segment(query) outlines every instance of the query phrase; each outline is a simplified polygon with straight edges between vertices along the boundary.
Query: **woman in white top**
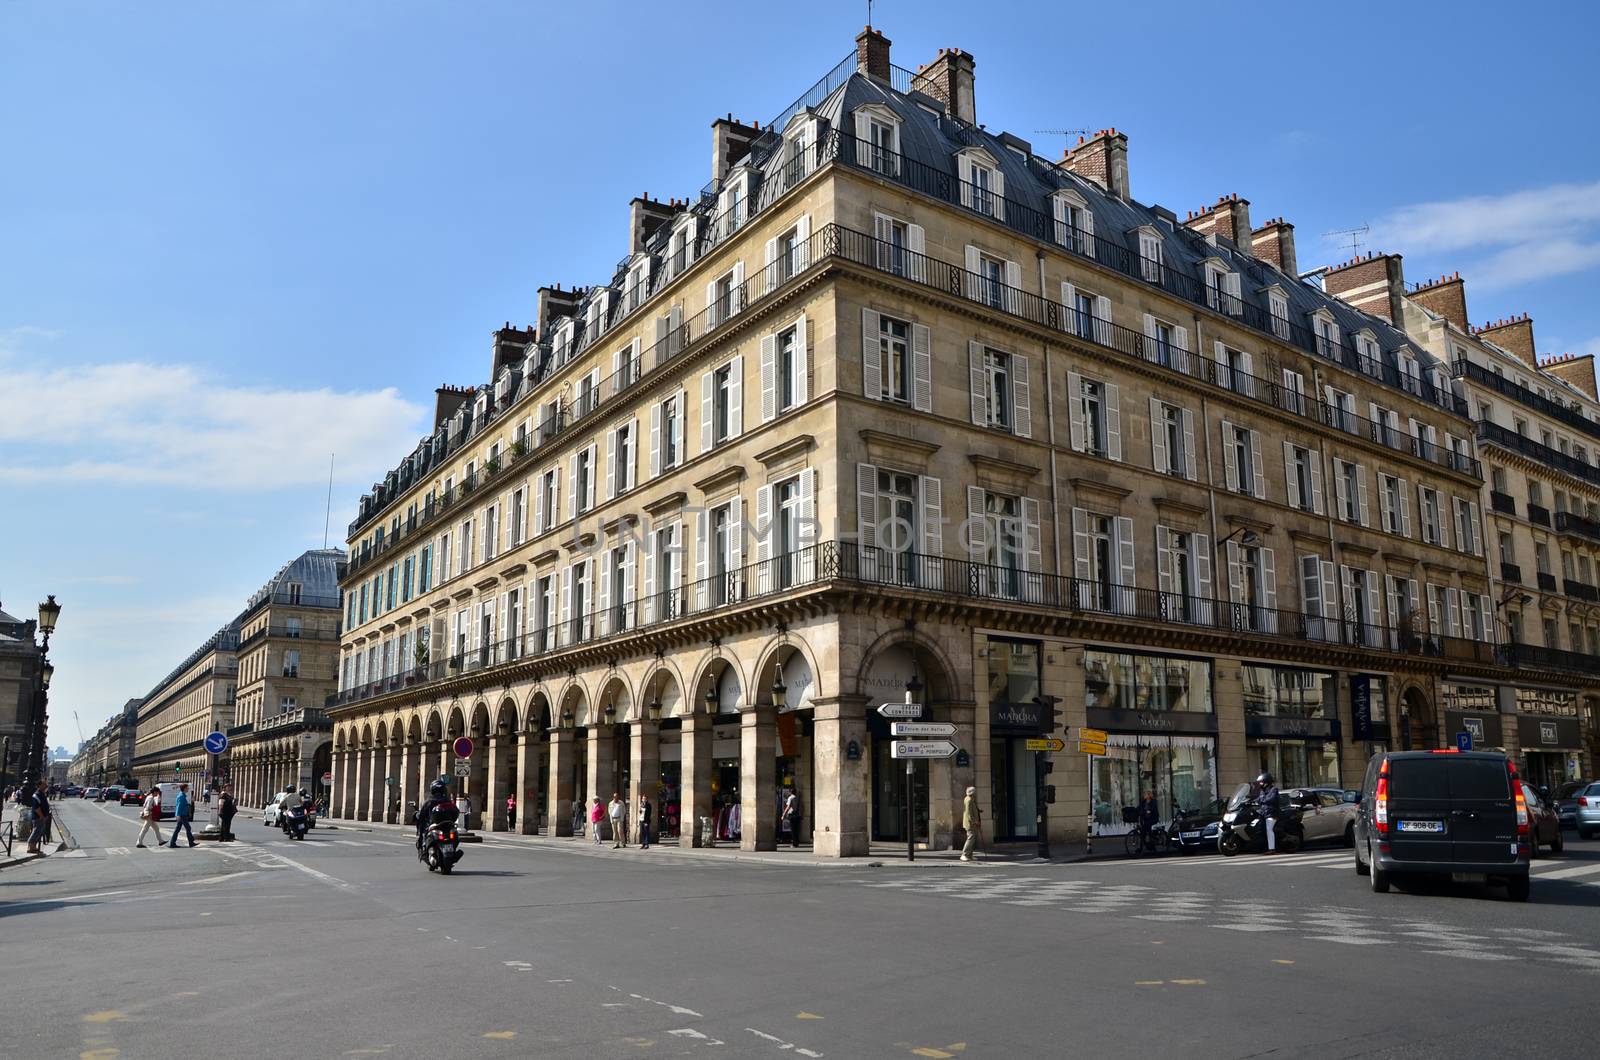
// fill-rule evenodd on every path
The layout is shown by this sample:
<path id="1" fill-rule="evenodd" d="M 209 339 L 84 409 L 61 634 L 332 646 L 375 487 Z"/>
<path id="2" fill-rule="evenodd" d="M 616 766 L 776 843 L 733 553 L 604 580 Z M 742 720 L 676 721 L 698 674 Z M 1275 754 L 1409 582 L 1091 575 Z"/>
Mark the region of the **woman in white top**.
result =
<path id="1" fill-rule="evenodd" d="M 145 847 L 144 838 L 149 831 L 154 830 L 157 846 L 161 845 L 163 841 L 158 822 L 161 804 L 159 788 L 153 787 L 146 796 L 141 805 L 140 817 L 143 823 L 140 830 L 136 846 L 141 848 Z"/>

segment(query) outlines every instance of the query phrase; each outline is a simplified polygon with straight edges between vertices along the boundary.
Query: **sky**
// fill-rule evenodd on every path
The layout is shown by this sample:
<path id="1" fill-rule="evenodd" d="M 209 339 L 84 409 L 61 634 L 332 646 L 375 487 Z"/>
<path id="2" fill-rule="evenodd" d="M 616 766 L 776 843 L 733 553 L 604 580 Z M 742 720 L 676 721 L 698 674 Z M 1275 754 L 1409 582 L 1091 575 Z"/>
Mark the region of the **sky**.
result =
<path id="1" fill-rule="evenodd" d="M 725 114 L 766 123 L 846 55 L 866 19 L 865 1 L 788 4 L 358 0 L 251 3 L 0 0 L 0 607 L 27 618 L 48 592 L 64 606 L 54 643 L 49 743 L 74 747 L 225 623 L 281 564 L 325 539 L 339 544 L 360 495 L 430 430 L 434 387 L 486 381 L 493 328 L 533 320 L 538 286 L 604 281 L 625 253 L 629 199 L 691 195 L 709 179 L 710 120 Z M 1118 128 L 1129 136 L 1133 196 L 1183 214 L 1233 192 L 1248 198 L 1255 223 L 1280 215 L 1295 224 L 1301 269 L 1349 257 L 1332 231 L 1370 225 L 1363 249 L 1401 252 L 1411 282 L 1461 270 L 1473 321 L 1531 312 L 1542 353 L 1600 352 L 1600 318 L 1589 295 L 1600 275 L 1600 136 L 1588 78 L 1600 13 L 1593 5 L 1523 5 L 1508 19 L 1503 4 L 1016 3 L 877 0 L 873 21 L 893 42 L 892 61 L 910 69 L 952 46 L 975 55 L 978 120 L 1058 158 L 1067 137 L 1041 130 Z"/>

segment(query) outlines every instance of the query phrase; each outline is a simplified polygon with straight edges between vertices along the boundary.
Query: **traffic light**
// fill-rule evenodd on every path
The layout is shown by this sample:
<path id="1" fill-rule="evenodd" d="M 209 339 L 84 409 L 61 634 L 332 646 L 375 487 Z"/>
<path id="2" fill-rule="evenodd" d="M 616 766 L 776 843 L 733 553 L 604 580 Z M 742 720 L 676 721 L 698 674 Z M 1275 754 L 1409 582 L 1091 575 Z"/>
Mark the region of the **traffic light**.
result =
<path id="1" fill-rule="evenodd" d="M 174 769 L 175 775 L 181 775 L 182 769 L 181 763 L 175 765 Z"/>
<path id="2" fill-rule="evenodd" d="M 1061 701 L 1061 697 L 1049 695 L 1042 695 L 1036 698 L 1036 702 L 1042 707 L 1043 735 L 1050 735 L 1064 730 L 1064 711 L 1056 707 Z"/>

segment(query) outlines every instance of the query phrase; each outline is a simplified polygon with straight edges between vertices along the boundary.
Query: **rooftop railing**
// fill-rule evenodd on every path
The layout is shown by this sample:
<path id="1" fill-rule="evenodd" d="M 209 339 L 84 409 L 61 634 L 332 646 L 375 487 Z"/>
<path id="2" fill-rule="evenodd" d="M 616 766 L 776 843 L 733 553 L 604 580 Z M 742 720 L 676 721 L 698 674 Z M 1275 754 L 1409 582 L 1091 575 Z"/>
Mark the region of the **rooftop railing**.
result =
<path id="1" fill-rule="evenodd" d="M 1491 422 L 1479 421 L 1476 426 L 1479 440 L 1497 445 L 1549 467 L 1560 471 L 1593 485 L 1600 486 L 1600 468 Z"/>
<path id="2" fill-rule="evenodd" d="M 1454 377 L 1467 379 L 1521 403 L 1528 407 L 1600 440 L 1600 423 L 1584 415 L 1581 411 L 1547 398 L 1470 360 L 1458 359 L 1451 364 Z"/>

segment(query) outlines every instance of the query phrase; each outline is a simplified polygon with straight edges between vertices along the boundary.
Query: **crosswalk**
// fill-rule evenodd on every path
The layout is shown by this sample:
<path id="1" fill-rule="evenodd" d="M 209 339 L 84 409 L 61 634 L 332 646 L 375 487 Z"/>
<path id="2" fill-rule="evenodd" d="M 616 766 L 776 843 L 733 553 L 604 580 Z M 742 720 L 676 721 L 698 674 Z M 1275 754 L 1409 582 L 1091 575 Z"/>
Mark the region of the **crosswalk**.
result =
<path id="1" fill-rule="evenodd" d="M 1271 856 L 1248 854 L 1231 857 L 1215 854 L 1198 855 L 1168 854 L 1164 856 L 1111 861 L 1103 864 L 1161 872 L 1186 867 L 1200 867 L 1243 871 L 1284 872 L 1302 869 L 1313 870 L 1317 869 L 1353 873 L 1354 851 L 1343 847 L 1330 849 L 1313 849 L 1294 854 Z M 1600 860 L 1574 860 L 1545 856 L 1532 862 L 1529 874 L 1536 880 L 1549 880 L 1600 887 Z"/>

